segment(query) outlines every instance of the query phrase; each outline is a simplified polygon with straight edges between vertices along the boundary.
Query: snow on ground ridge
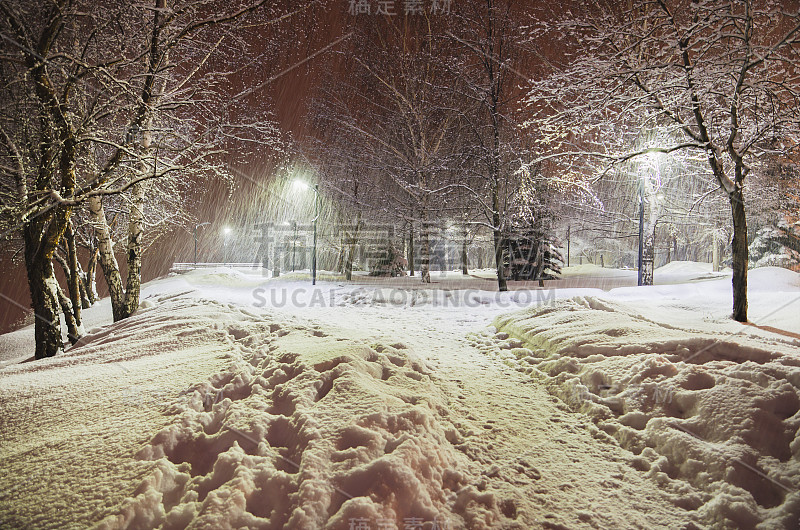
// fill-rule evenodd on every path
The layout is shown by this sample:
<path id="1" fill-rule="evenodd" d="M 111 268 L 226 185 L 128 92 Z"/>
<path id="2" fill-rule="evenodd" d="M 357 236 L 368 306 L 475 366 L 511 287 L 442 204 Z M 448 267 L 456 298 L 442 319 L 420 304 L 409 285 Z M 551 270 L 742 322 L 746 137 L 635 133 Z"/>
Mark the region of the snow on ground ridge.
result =
<path id="1" fill-rule="evenodd" d="M 588 414 L 599 428 L 636 456 L 629 463 L 671 492 L 676 505 L 698 512 L 705 523 L 713 527 L 789 528 L 797 525 L 800 512 L 800 351 L 795 340 L 737 334 L 706 324 L 705 333 L 661 326 L 656 321 L 636 317 L 637 311 L 618 301 L 592 301 L 588 297 L 556 302 L 551 306 L 523 311 L 495 319 L 497 328 L 473 336 L 473 345 L 543 382 L 551 391 L 574 410 Z"/>
<path id="2" fill-rule="evenodd" d="M 100 528 L 146 527 L 181 528 L 188 524 L 212 526 L 226 525 L 271 528 L 349 528 L 352 520 L 390 520 L 402 529 L 407 518 L 452 527 L 498 524 L 503 519 L 498 498 L 478 491 L 467 469 L 466 457 L 453 446 L 462 437 L 448 419 L 445 401 L 426 367 L 412 357 L 402 344 L 387 345 L 329 338 L 324 330 L 303 326 L 287 327 L 238 322 L 231 333 L 242 353 L 230 369 L 194 386 L 165 410 L 175 418 L 138 453 L 139 458 L 155 461 L 157 467 L 115 516 L 106 517 Z"/>

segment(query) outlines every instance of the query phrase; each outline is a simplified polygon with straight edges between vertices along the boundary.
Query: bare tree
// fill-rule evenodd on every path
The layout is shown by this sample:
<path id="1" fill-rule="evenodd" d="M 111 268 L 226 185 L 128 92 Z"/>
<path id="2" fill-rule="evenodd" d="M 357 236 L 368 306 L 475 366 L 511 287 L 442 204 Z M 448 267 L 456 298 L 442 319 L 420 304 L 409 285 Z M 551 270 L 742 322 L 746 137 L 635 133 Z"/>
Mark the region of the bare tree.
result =
<path id="1" fill-rule="evenodd" d="M 519 72 L 530 65 L 523 64 L 531 59 L 522 47 L 525 35 L 513 2 L 505 0 L 482 0 L 457 6 L 454 17 L 458 22 L 447 34 L 458 50 L 453 74 L 462 80 L 464 88 L 460 95 L 467 136 L 464 141 L 473 156 L 470 172 L 477 178 L 469 184 L 481 193 L 476 195 L 478 209 L 484 213 L 494 242 L 498 285 L 500 291 L 507 290 L 503 241 L 515 196 L 521 182 L 518 171 L 525 160 L 525 153 L 529 153 L 517 120 L 518 108 L 522 94 L 516 87 L 525 77 Z"/>
<path id="2" fill-rule="evenodd" d="M 58 312 L 60 304 L 68 320 L 76 308 L 67 308 L 55 278 L 51 261 L 68 226 L 75 203 L 71 201 L 82 192 L 79 181 L 80 142 L 87 109 L 78 102 L 83 94 L 96 101 L 100 97 L 91 83 L 88 62 L 95 62 L 101 69 L 114 62 L 117 56 L 110 59 L 100 48 L 92 33 L 84 31 L 98 11 L 86 10 L 70 1 L 54 2 L 42 8 L 21 2 L 3 1 L 0 6 L 3 15 L 0 25 L 4 52 L 0 60 L 3 71 L 3 105 L 1 128 L 3 163 L 2 177 L 5 189 L 14 191 L 3 196 L 3 216 L 10 231 L 21 233 L 29 286 L 35 318 L 36 358 L 51 356 L 63 347 Z M 75 323 L 69 321 L 73 341 L 79 329 Z M 106 14 L 113 19 L 119 14 L 110 8 Z"/>
<path id="3" fill-rule="evenodd" d="M 371 205 L 373 218 L 383 212 L 385 218 L 402 221 L 421 238 L 420 264 L 423 281 L 430 282 L 431 241 L 430 234 L 440 218 L 447 216 L 456 205 L 447 199 L 457 190 L 453 185 L 455 150 L 460 115 L 451 103 L 454 91 L 451 79 L 438 61 L 433 60 L 437 44 L 429 24 L 389 24 L 381 35 L 380 28 L 366 28 L 358 40 L 360 51 L 351 55 L 356 76 L 326 92 L 316 107 L 316 122 L 336 138 L 328 138 L 328 146 L 323 156 L 340 159 L 353 167 L 359 168 L 359 202 Z M 347 170 L 339 175 L 347 176 Z"/>

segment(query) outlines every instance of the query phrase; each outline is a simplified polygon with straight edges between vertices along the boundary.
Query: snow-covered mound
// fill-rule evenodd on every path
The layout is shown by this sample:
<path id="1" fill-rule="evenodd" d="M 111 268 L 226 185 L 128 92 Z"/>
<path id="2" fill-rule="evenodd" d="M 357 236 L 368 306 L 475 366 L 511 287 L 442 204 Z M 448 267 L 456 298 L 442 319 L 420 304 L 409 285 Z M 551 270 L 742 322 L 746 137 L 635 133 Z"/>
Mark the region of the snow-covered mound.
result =
<path id="1" fill-rule="evenodd" d="M 788 269 L 777 267 L 760 267 L 749 271 L 748 275 L 749 281 L 749 290 L 754 291 L 797 291 L 800 287 L 800 273 Z"/>
<path id="2" fill-rule="evenodd" d="M 672 261 L 661 267 L 655 269 L 655 272 L 667 274 L 702 274 L 712 272 L 712 264 L 699 262 L 687 261 Z"/>
<path id="3" fill-rule="evenodd" d="M 291 328 L 252 320 L 229 330 L 240 354 L 228 370 L 188 389 L 183 397 L 167 405 L 166 414 L 175 419 L 136 454 L 138 458 L 155 462 L 155 470 L 124 504 L 119 514 L 107 517 L 99 528 L 157 527 L 168 528 L 202 527 L 295 528 L 349 528 L 352 520 L 385 521 L 387 525 L 399 525 L 412 518 L 459 527 L 491 524 L 501 517 L 493 501 L 469 485 L 464 456 L 448 442 L 461 436 L 447 420 L 446 400 L 432 382 L 428 368 L 408 355 L 403 345 L 367 344 L 327 337 L 324 331 L 297 325 Z"/>
<path id="4" fill-rule="evenodd" d="M 636 277 L 636 271 L 602 267 L 600 265 L 588 264 L 572 265 L 568 267 L 562 267 L 561 276 L 565 278 L 577 276 L 604 277 Z"/>
<path id="5" fill-rule="evenodd" d="M 93 327 L 80 343 L 62 355 L 42 361 L 14 364 L 0 369 L 0 501 L 0 528 L 86 526 L 99 524 L 99 528 L 234 528 L 350 528 L 353 521 L 384 521 L 384 526 L 402 528 L 408 520 L 446 528 L 507 526 L 510 501 L 481 490 L 470 459 L 458 446 L 464 441 L 463 428 L 452 424 L 447 400 L 428 367 L 399 342 L 382 342 L 330 334 L 326 329 L 286 316 L 207 299 L 208 290 L 195 291 L 185 278 L 174 277 L 148 284 L 140 311 L 121 322 Z M 227 276 L 231 289 L 251 279 Z"/>
<path id="6" fill-rule="evenodd" d="M 654 270 L 654 283 L 658 285 L 673 284 L 702 280 L 721 278 L 730 278 L 732 270 L 728 269 L 714 273 L 712 264 L 708 263 L 685 261 L 674 261 Z"/>
<path id="7" fill-rule="evenodd" d="M 590 416 L 597 426 L 636 456 L 632 463 L 673 494 L 676 504 L 697 513 L 701 521 L 714 528 L 795 528 L 800 512 L 800 340 L 792 334 L 760 333 L 756 327 L 697 321 L 695 330 L 678 327 L 655 315 L 643 316 L 640 308 L 618 301 L 587 296 L 496 318 L 496 328 L 475 336 L 474 344 L 547 385 L 553 393 L 574 409 Z M 794 282 L 797 278 L 772 270 L 757 273 L 781 282 Z"/>

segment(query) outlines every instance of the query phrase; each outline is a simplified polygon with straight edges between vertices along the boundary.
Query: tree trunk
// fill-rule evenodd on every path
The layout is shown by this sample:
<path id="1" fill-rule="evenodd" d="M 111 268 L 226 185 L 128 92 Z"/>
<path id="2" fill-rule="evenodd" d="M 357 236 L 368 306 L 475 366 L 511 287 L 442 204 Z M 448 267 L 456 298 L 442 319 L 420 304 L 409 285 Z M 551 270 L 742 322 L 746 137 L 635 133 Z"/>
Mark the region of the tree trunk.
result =
<path id="1" fill-rule="evenodd" d="M 64 233 L 65 239 L 65 245 L 67 249 L 67 262 L 69 266 L 69 272 L 67 279 L 69 297 L 72 307 L 72 313 L 74 317 L 76 329 L 81 336 L 82 334 L 82 317 L 81 313 L 82 307 L 82 303 L 80 289 L 80 283 L 79 267 L 73 226 L 70 220 Z"/>
<path id="2" fill-rule="evenodd" d="M 147 180 L 136 184 L 133 188 L 129 218 L 127 253 L 127 261 L 128 273 L 125 288 L 124 316 L 121 318 L 126 318 L 138 309 L 140 296 L 141 284 L 142 244 L 144 225 L 144 208 Z"/>
<path id="3" fill-rule="evenodd" d="M 60 206 L 55 208 L 55 212 L 47 225 L 43 226 L 36 217 L 23 225 L 24 253 L 32 306 L 35 318 L 35 360 L 53 356 L 63 349 L 59 316 L 58 285 L 52 265 L 52 260 L 71 215 L 71 207 Z M 71 194 L 74 189 L 74 167 L 68 157 L 73 151 L 65 147 L 66 154 L 62 154 L 62 170 L 66 176 L 61 180 L 66 193 Z"/>
<path id="4" fill-rule="evenodd" d="M 347 245 L 345 265 L 345 274 L 347 282 L 352 280 L 353 265 L 354 263 L 354 257 L 360 233 L 361 225 L 361 215 L 359 211 L 353 231 L 347 237 Z"/>
<path id="5" fill-rule="evenodd" d="M 679 260 L 678 254 L 678 250 L 677 237 L 673 236 L 672 242 L 673 254 L 673 259 L 678 260 Z"/>
<path id="6" fill-rule="evenodd" d="M 408 258 L 408 264 L 410 272 L 409 275 L 413 277 L 415 274 L 415 270 L 414 241 L 414 237 L 413 222 L 409 226 L 409 235 Z"/>
<path id="7" fill-rule="evenodd" d="M 63 290 L 58 286 L 56 297 L 64 314 L 68 328 L 68 332 L 71 340 L 74 344 L 73 336 L 79 337 L 84 333 L 80 322 L 80 311 L 76 313 L 73 308 L 74 300 L 64 294 Z M 66 259 L 57 253 L 53 256 L 61 267 L 68 284 L 71 282 L 72 271 Z M 79 278 L 78 286 L 80 292 L 82 284 Z"/>
<path id="8" fill-rule="evenodd" d="M 508 290 L 503 257 L 504 253 L 503 242 L 503 230 L 500 209 L 500 175 L 499 134 L 497 119 L 493 114 L 493 120 L 495 125 L 494 138 L 495 146 L 494 144 L 495 151 L 493 155 L 492 182 L 492 215 L 493 233 L 495 256 L 495 264 L 497 273 L 498 285 L 498 290 L 502 292 Z"/>
<path id="9" fill-rule="evenodd" d="M 66 94 L 63 101 L 59 100 L 60 90 L 55 87 L 48 73 L 48 61 L 41 58 L 50 55 L 50 50 L 56 35 L 48 32 L 64 26 L 60 8 L 58 15 L 45 24 L 45 33 L 31 41 L 38 42 L 34 51 L 23 46 L 24 60 L 28 70 L 26 77 L 33 85 L 33 90 L 37 100 L 38 118 L 42 126 L 41 135 L 35 143 L 41 151 L 38 173 L 33 180 L 35 187 L 33 195 L 29 196 L 24 181 L 25 177 L 20 173 L 19 199 L 31 205 L 30 201 L 49 195 L 52 190 L 57 189 L 62 197 L 72 199 L 76 186 L 76 157 L 78 143 L 74 134 L 69 114 L 66 110 Z M 22 226 L 26 267 L 29 287 L 35 318 L 36 359 L 53 356 L 63 348 L 58 310 L 57 290 L 58 286 L 52 265 L 52 260 L 69 221 L 73 206 L 66 204 L 55 204 L 45 209 L 38 209 L 34 215 L 26 216 Z M 60 183 L 56 189 L 52 180 L 56 175 L 54 162 L 57 158 Z M 50 210 L 46 218 L 40 217 Z M 37 113 L 31 117 L 37 120 Z"/>
<path id="10" fill-rule="evenodd" d="M 742 187 L 738 187 L 729 195 L 733 219 L 732 260 L 733 276 L 732 280 L 733 292 L 733 319 L 740 322 L 747 322 L 748 301 L 747 296 L 747 284 L 748 264 L 749 260 L 747 238 L 747 227 L 743 192 Z"/>
<path id="11" fill-rule="evenodd" d="M 466 228 L 463 233 L 463 238 L 461 251 L 462 275 L 468 275 L 468 242 L 467 244 L 468 234 Z"/>
<path id="12" fill-rule="evenodd" d="M 508 290 L 503 257 L 504 251 L 502 243 L 502 231 L 496 228 L 493 233 L 495 252 L 495 263 L 497 271 L 498 285 L 498 291 L 506 291 Z"/>
<path id="13" fill-rule="evenodd" d="M 70 343 L 74 345 L 79 339 L 82 334 L 75 319 L 72 301 L 70 299 L 63 291 L 57 283 L 54 283 L 55 295 L 59 301 L 63 315 L 64 315 L 68 336 Z"/>
<path id="14" fill-rule="evenodd" d="M 448 247 L 446 236 L 446 232 L 443 227 L 438 230 L 438 236 L 437 238 L 438 242 L 437 246 L 439 250 L 436 254 L 437 254 L 440 270 L 440 271 L 445 272 L 450 270 Z"/>
<path id="15" fill-rule="evenodd" d="M 654 235 L 649 228 L 644 238 L 642 253 L 642 262 L 641 285 L 646 286 L 652 286 L 654 281 Z"/>
<path id="16" fill-rule="evenodd" d="M 351 245 L 347 252 L 347 256 L 345 262 L 345 278 L 348 282 L 352 280 L 353 264 L 352 253 L 354 249 Z"/>
<path id="17" fill-rule="evenodd" d="M 88 301 L 91 306 L 97 301 L 98 297 L 96 286 L 96 269 L 99 253 L 97 248 L 94 248 L 90 257 L 84 277 L 84 284 Z"/>
<path id="18" fill-rule="evenodd" d="M 712 272 L 720 272 L 720 264 L 719 245 L 716 227 L 713 233 L 712 244 Z"/>
<path id="19" fill-rule="evenodd" d="M 421 240 L 420 270 L 423 283 L 431 283 L 430 272 L 430 227 L 423 221 L 420 232 Z"/>
<path id="20" fill-rule="evenodd" d="M 346 229 L 343 229 L 340 235 L 340 239 L 339 252 L 338 252 L 335 270 L 341 273 L 346 274 L 346 269 L 347 253 L 349 240 L 348 239 L 348 233 Z M 286 260 L 284 260 L 285 265 Z"/>
<path id="21" fill-rule="evenodd" d="M 101 198 L 93 195 L 89 200 L 89 207 L 98 241 L 98 259 L 109 290 L 112 308 L 113 321 L 116 322 L 126 317 L 125 310 L 125 295 L 118 264 L 114 252 L 109 227 L 106 220 Z"/>
<path id="22" fill-rule="evenodd" d="M 63 350 L 58 304 L 53 286 L 56 282 L 50 260 L 39 260 L 35 254 L 36 246 L 26 244 L 25 256 L 28 281 L 35 319 L 35 359 L 40 359 L 55 356 L 59 350 Z"/>
<path id="23" fill-rule="evenodd" d="M 80 293 L 81 303 L 82 309 L 87 309 L 91 307 L 92 303 L 89 297 L 88 291 L 86 285 L 86 280 L 87 276 L 85 272 L 82 268 L 79 261 L 78 264 L 78 272 L 79 282 L 78 282 Z"/>
<path id="24" fill-rule="evenodd" d="M 545 254 L 544 247 L 545 243 L 541 237 L 538 237 L 536 241 L 536 267 L 535 278 L 537 279 L 539 287 L 544 287 L 544 282 L 545 258 Z M 603 259 L 602 254 L 601 255 L 601 267 Z"/>

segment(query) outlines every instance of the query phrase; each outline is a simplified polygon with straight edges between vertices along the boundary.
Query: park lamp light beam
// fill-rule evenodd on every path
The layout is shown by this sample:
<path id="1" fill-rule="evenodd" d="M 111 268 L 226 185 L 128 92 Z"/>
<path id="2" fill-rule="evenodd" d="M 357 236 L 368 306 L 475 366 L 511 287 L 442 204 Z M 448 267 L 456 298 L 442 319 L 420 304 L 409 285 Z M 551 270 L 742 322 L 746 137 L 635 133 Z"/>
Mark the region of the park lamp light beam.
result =
<path id="1" fill-rule="evenodd" d="M 222 231 L 224 235 L 223 244 L 223 265 L 226 265 L 227 263 L 228 242 L 229 236 L 232 230 L 231 228 L 226 226 Z"/>
<path id="2" fill-rule="evenodd" d="M 317 183 L 313 187 L 301 179 L 294 179 L 293 186 L 297 189 L 304 189 L 302 190 L 312 189 L 315 194 L 315 216 L 313 220 L 313 243 L 312 266 L 312 285 L 316 285 L 317 265 L 317 224 L 320 213 L 319 212 L 319 191 Z"/>

